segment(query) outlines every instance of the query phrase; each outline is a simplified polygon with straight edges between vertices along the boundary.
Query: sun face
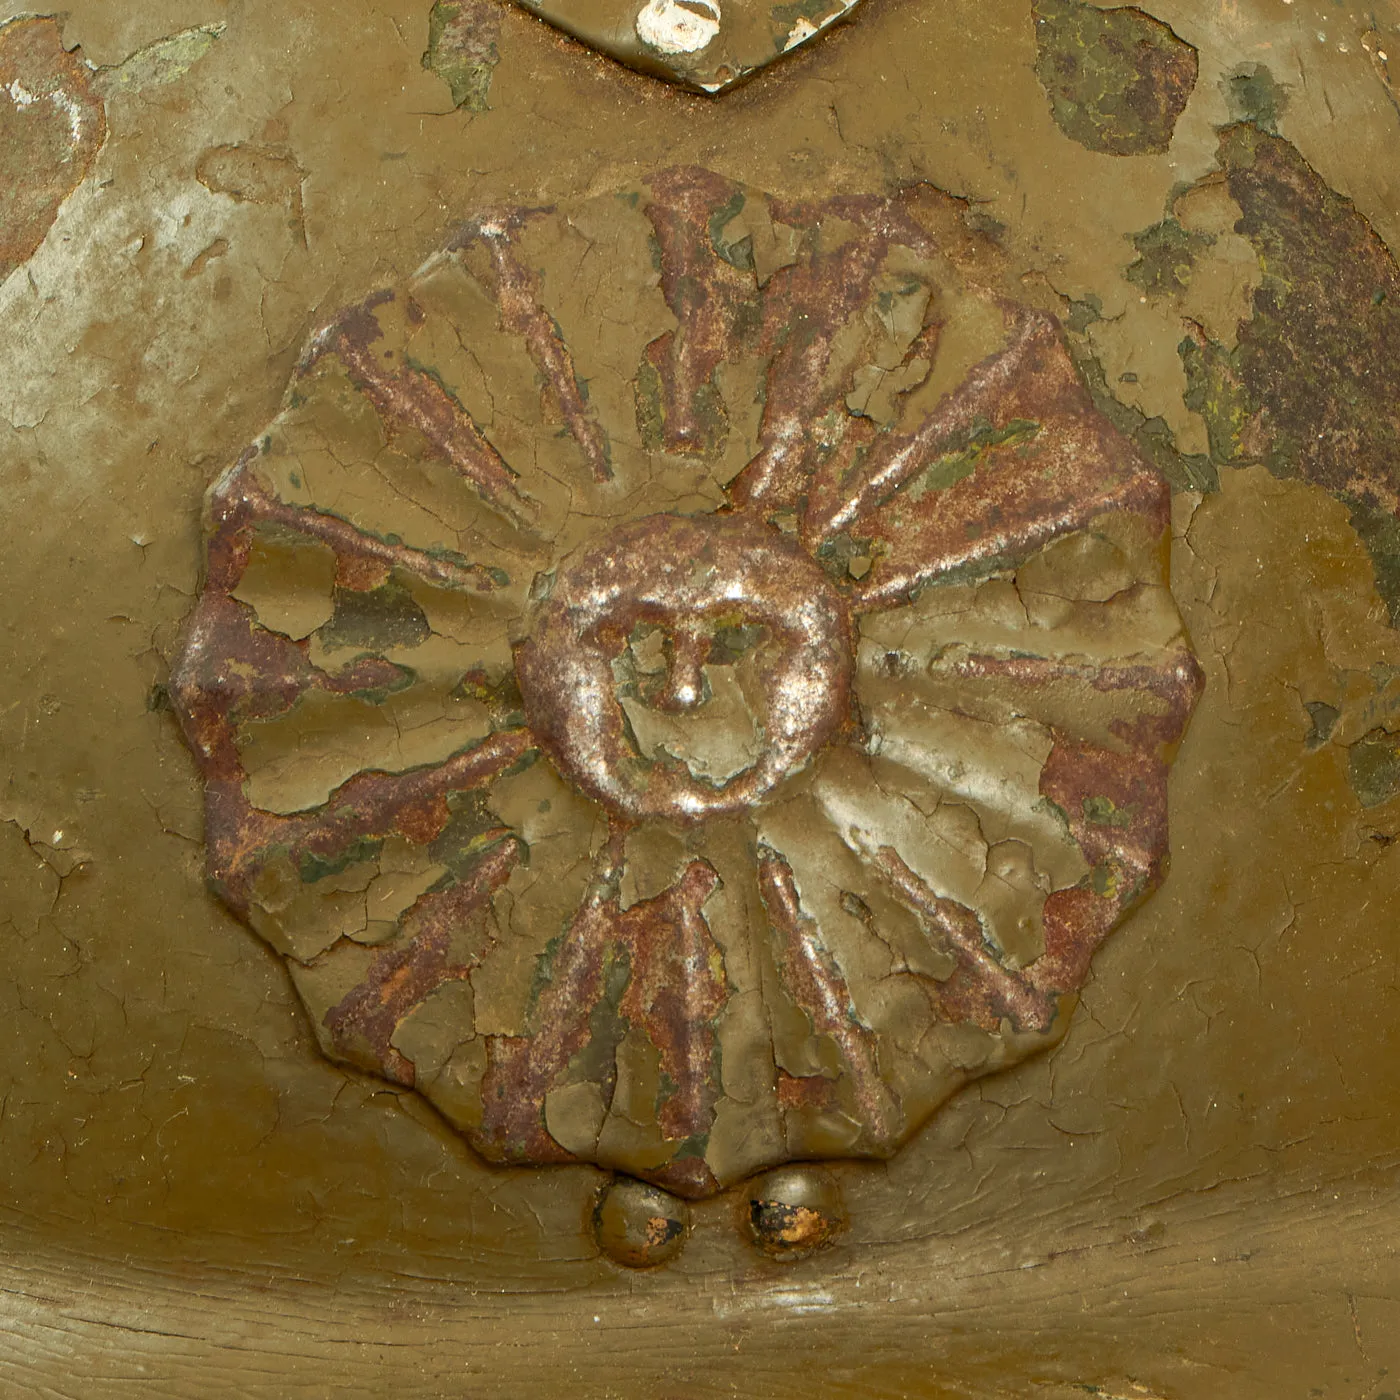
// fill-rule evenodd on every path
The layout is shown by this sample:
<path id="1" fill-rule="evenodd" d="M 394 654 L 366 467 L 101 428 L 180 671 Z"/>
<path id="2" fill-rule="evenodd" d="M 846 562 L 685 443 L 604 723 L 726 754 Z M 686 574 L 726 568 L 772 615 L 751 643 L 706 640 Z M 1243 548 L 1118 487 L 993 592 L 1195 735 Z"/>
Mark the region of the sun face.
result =
<path id="1" fill-rule="evenodd" d="M 749 516 L 656 516 L 626 523 L 563 564 L 515 657 L 530 729 L 561 773 L 620 820 L 692 823 L 748 810 L 809 761 L 847 720 L 852 670 L 850 624 L 843 597 L 821 569 L 792 542 Z"/>
<path id="2" fill-rule="evenodd" d="M 210 491 L 207 577 L 172 684 L 176 706 L 205 777 L 210 878 L 221 896 L 284 956 L 327 1054 L 422 1091 L 488 1160 L 522 1165 L 587 1160 L 699 1197 L 786 1160 L 891 1154 L 959 1085 L 1053 1041 L 1097 945 L 1165 872 L 1167 767 L 1201 683 L 1166 582 L 1167 486 L 1095 410 L 1049 316 L 977 290 L 978 247 L 954 204 L 925 192 L 792 205 L 689 169 L 561 210 L 499 210 L 470 222 L 410 283 L 346 311 L 313 340 L 278 419 Z"/>

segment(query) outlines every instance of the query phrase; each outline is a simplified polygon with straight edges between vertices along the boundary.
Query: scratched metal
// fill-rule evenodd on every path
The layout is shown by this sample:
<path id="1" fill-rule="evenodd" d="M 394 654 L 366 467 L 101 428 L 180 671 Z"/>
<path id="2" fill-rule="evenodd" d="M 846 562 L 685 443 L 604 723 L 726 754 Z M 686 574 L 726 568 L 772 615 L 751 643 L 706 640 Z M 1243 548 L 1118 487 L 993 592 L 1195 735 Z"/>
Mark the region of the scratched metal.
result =
<path id="1" fill-rule="evenodd" d="M 1052 316 L 977 287 L 975 243 L 955 203 L 929 191 L 788 203 L 697 169 L 677 169 L 569 208 L 480 212 L 408 282 L 347 310 L 313 338 L 278 417 L 209 491 L 207 576 L 172 679 L 172 698 L 207 785 L 208 878 L 221 897 L 283 954 L 328 1055 L 422 1092 L 485 1158 L 502 1163 L 594 1162 L 698 1198 L 792 1159 L 890 1155 L 960 1085 L 1055 1042 L 1101 942 L 1162 879 L 1167 859 L 1167 770 L 1202 683 L 1167 584 L 1167 484 L 1093 407 Z"/>

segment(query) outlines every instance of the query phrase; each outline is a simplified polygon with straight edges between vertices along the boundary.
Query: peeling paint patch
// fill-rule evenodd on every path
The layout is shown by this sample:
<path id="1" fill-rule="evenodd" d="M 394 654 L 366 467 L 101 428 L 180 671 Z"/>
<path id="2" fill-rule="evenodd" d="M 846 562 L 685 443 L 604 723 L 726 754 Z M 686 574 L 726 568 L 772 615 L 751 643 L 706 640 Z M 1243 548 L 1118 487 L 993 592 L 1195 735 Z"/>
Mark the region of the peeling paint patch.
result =
<path id="1" fill-rule="evenodd" d="M 1299 476 L 1326 489 L 1346 504 L 1375 564 L 1377 586 L 1395 624 L 1400 623 L 1400 360 L 1400 274 L 1393 255 L 1351 202 L 1330 189 L 1290 142 L 1248 123 L 1222 131 L 1218 159 L 1231 195 L 1243 213 L 1237 227 L 1257 253 L 1261 278 L 1232 349 L 1193 324 L 1180 349 L 1189 384 L 1187 404 L 1205 418 L 1213 462 L 1224 467 L 1263 463 L 1277 476 Z"/>
<path id="2" fill-rule="evenodd" d="M 150 87 L 166 85 L 177 80 L 206 55 L 225 31 L 226 25 L 220 24 L 191 28 L 165 38 L 137 52 L 116 68 L 104 72 L 104 79 L 109 88 L 139 91 Z"/>
<path id="3" fill-rule="evenodd" d="M 488 95 L 494 71 L 499 61 L 498 43 L 500 24 L 499 7 L 488 0 L 436 0 L 429 17 L 428 45 L 421 64 L 447 84 L 455 107 L 473 114 L 489 110 Z"/>
<path id="4" fill-rule="evenodd" d="M 1137 286 L 1149 296 L 1156 296 L 1185 293 L 1189 288 L 1196 259 L 1210 247 L 1214 240 L 1207 234 L 1186 228 L 1174 218 L 1169 218 L 1135 235 L 1132 240 L 1140 256 L 1126 271 L 1127 280 Z"/>
<path id="5" fill-rule="evenodd" d="M 1233 121 L 1250 123 L 1267 132 L 1277 134 L 1278 124 L 1288 105 L 1288 92 L 1285 86 L 1279 83 L 1265 64 L 1254 63 L 1239 66 L 1220 82 Z"/>
<path id="6" fill-rule="evenodd" d="M 1351 785 L 1363 807 L 1368 809 L 1380 806 L 1400 797 L 1400 734 L 1393 734 L 1383 729 L 1375 729 L 1351 745 L 1348 752 L 1348 768 Z"/>
<path id="7" fill-rule="evenodd" d="M 91 70 L 78 56 L 65 51 L 55 19 L 20 19 L 0 27 L 0 280 L 30 257 L 42 242 L 65 199 L 85 177 L 107 133 L 103 103 L 92 87 Z"/>
<path id="8" fill-rule="evenodd" d="M 1198 54 L 1166 25 L 1136 7 L 1104 9 L 1077 0 L 1038 0 L 1033 9 L 1037 42 L 1036 72 L 1049 97 L 1055 122 L 1067 136 L 1093 151 L 1116 155 L 1136 155 L 1165 152 L 1198 77 Z"/>

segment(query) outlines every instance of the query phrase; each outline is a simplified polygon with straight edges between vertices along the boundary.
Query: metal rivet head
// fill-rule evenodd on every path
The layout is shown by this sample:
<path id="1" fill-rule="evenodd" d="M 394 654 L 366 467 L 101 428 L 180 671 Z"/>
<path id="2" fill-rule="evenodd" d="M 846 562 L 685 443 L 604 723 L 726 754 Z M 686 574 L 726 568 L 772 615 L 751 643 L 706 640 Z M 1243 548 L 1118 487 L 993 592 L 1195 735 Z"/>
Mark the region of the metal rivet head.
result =
<path id="1" fill-rule="evenodd" d="M 690 1229 L 690 1211 L 685 1202 L 661 1189 L 631 1178 L 619 1177 L 609 1183 L 599 1195 L 593 1214 L 593 1226 L 599 1247 L 614 1262 L 630 1268 L 648 1268 L 668 1262 L 677 1256 L 683 1247 Z"/>
<path id="2" fill-rule="evenodd" d="M 749 1235 L 758 1247 L 775 1258 L 796 1259 L 829 1244 L 847 1223 L 840 1189 L 832 1174 L 820 1168 L 804 1166 L 770 1172 L 752 1182 L 745 1199 L 745 1215 Z"/>

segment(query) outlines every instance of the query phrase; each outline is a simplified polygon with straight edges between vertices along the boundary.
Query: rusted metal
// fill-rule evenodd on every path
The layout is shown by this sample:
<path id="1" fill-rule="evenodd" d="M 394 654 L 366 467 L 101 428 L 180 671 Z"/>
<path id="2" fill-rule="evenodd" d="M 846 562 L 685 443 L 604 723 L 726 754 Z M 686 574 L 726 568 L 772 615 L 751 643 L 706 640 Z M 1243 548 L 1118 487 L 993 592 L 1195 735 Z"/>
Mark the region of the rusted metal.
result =
<path id="1" fill-rule="evenodd" d="M 452 396 L 433 377 L 414 364 L 395 361 L 396 350 L 378 345 L 385 338 L 373 311 L 394 300 L 394 293 L 385 291 L 341 313 L 335 322 L 315 336 L 300 368 L 304 375 L 325 355 L 335 354 L 390 428 L 398 423 L 416 429 L 488 500 L 519 521 L 529 521 L 538 507 L 521 493 L 515 475 Z M 410 301 L 405 311 L 410 321 L 423 315 Z"/>
<path id="2" fill-rule="evenodd" d="M 457 551 L 375 526 L 373 501 L 342 515 L 336 491 L 284 499 L 300 439 L 279 419 L 277 449 L 251 449 L 210 494 L 207 579 L 172 681 L 172 698 L 206 778 L 210 881 L 235 910 L 283 941 L 328 1053 L 428 1094 L 487 1160 L 513 1165 L 591 1160 L 696 1198 L 798 1154 L 889 1155 L 958 1084 L 1054 1041 L 1096 946 L 1166 873 L 1166 775 L 1202 681 L 1165 589 L 1166 483 L 1095 410 L 1050 315 L 976 291 L 993 343 L 941 395 L 910 409 L 943 349 L 948 289 L 926 191 L 806 205 L 771 200 L 708 172 L 682 168 L 607 209 L 653 239 L 659 264 L 620 270 L 677 320 L 632 366 L 638 421 L 612 421 L 582 393 L 579 366 L 541 289 L 568 285 L 528 261 L 565 212 L 536 209 L 478 215 L 419 276 L 472 276 L 542 383 L 539 433 L 566 434 L 580 454 L 561 516 L 546 472 L 506 461 L 470 418 L 455 363 L 408 364 L 433 298 L 410 287 L 370 298 L 316 337 L 296 389 L 315 399 L 321 358 L 334 353 L 383 422 L 416 428 L 424 461 L 446 460 L 479 501 L 526 530 L 499 538 L 473 525 Z M 305 810 L 277 813 L 253 805 L 244 753 L 254 735 L 322 704 L 372 705 L 410 685 L 442 708 L 470 701 L 479 731 L 450 755 L 401 772 L 362 770 Z M 340 650 L 329 622 L 300 640 L 276 633 L 236 594 L 264 531 L 332 551 L 335 587 L 363 594 L 413 584 L 436 620 Z M 410 891 L 371 934 L 342 913 L 375 879 Z M 303 944 L 284 926 L 323 894 L 335 918 Z M 465 638 L 441 680 L 419 657 L 441 654 L 440 625 Z M 385 518 L 412 520 L 408 489 L 384 499 Z M 751 401 L 735 398 L 740 366 L 755 364 Z M 660 480 L 691 482 L 673 502 L 656 495 Z M 894 377 L 877 413 L 864 389 Z M 745 431 L 748 461 L 725 468 Z"/>
<path id="3" fill-rule="evenodd" d="M 64 49 L 58 18 L 20 18 L 0 25 L 0 199 L 0 280 L 35 253 L 65 200 L 87 175 L 107 134 L 104 104 L 92 85 L 92 70 L 79 56 Z"/>
<path id="4" fill-rule="evenodd" d="M 631 821 L 658 818 L 688 822 L 744 811 L 799 768 L 838 731 L 846 719 L 851 681 L 850 625 L 844 600 L 822 570 L 793 544 L 753 519 L 719 514 L 697 518 L 657 514 L 631 523 L 564 563 L 515 660 L 531 728 L 557 766 L 588 794 Z M 764 695 L 754 719 L 763 731 L 764 749 L 757 763 L 720 785 L 697 776 L 677 761 L 644 763 L 627 737 L 612 670 L 637 628 L 658 627 L 672 641 L 668 684 L 656 703 L 667 711 L 699 709 L 705 702 L 701 662 L 710 652 L 713 634 L 724 626 L 760 627 L 767 634 L 757 651 Z"/>
<path id="5" fill-rule="evenodd" d="M 612 478 L 608 439 L 588 402 L 569 351 L 556 322 L 542 307 L 537 279 L 515 253 L 513 244 L 534 211 L 511 211 L 496 217 L 481 217 L 469 223 L 449 246 L 454 251 L 466 250 L 479 241 L 489 252 L 492 290 L 500 312 L 502 328 L 522 338 L 548 392 L 553 397 L 563 421 L 582 452 L 596 481 L 605 482 Z"/>

